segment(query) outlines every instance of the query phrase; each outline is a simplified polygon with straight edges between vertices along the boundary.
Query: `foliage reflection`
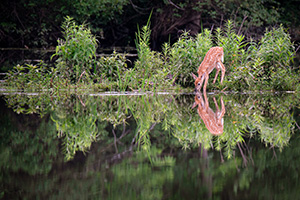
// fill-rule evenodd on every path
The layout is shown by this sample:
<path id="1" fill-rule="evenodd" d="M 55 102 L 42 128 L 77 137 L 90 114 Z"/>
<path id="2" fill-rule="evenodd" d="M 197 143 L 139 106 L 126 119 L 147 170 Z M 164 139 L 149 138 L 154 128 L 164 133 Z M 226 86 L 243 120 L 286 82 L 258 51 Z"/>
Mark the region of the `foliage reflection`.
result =
<path id="1" fill-rule="evenodd" d="M 114 96 L 110 95 L 102 96 L 70 95 L 71 96 L 59 95 L 55 97 L 14 95 L 6 96 L 6 102 L 18 113 L 37 113 L 42 116 L 48 113 L 55 124 L 58 136 L 63 139 L 63 151 L 67 160 L 72 159 L 77 151 L 85 152 L 91 147 L 92 141 L 107 140 L 112 136 L 116 141 L 118 127 L 123 126 L 122 136 L 128 130 L 135 130 L 132 140 L 139 148 L 149 154 L 153 141 L 160 140 L 166 137 L 166 133 L 172 134 L 183 148 L 192 148 L 197 147 L 201 144 L 205 149 L 213 148 L 220 151 L 228 158 L 232 157 L 237 149 L 241 151 L 240 145 L 245 145 L 245 140 L 252 138 L 261 140 L 267 146 L 276 147 L 281 150 L 288 144 L 295 127 L 295 121 L 290 111 L 297 97 L 293 95 L 276 96 L 260 95 L 256 94 L 249 96 L 243 95 L 224 96 L 218 95 L 212 98 L 217 112 L 211 110 L 206 93 L 203 101 L 202 94 L 196 94 L 194 106 L 198 106 L 197 110 L 204 123 L 199 123 L 199 115 L 188 105 L 192 105 L 192 97 L 188 95 L 150 95 Z M 221 110 L 219 110 L 216 98 L 221 102 Z M 159 138 L 154 137 L 154 132 L 160 132 Z M 224 100 L 227 108 L 227 112 L 224 118 L 225 111 Z M 213 119 L 214 125 L 208 124 Z M 215 133 L 210 134 L 214 128 Z M 215 137 L 212 135 L 220 135 Z"/>
<path id="2" fill-rule="evenodd" d="M 0 178 L 3 190 L 2 197 L 12 199 L 16 193 L 27 199 L 34 197 L 41 198 L 65 199 L 74 197 L 83 199 L 98 198 L 115 199 L 121 194 L 123 199 L 139 199 L 147 197 L 151 199 L 174 198 L 218 198 L 229 196 L 238 199 L 245 197 L 262 198 L 271 195 L 285 199 L 293 197 L 297 192 L 299 176 L 297 165 L 300 152 L 300 139 L 293 133 L 299 112 L 296 108 L 299 98 L 295 95 L 262 95 L 258 94 L 248 95 L 214 95 L 215 101 L 208 101 L 210 94 L 206 100 L 208 108 L 214 107 L 215 102 L 223 102 L 226 107 L 224 118 L 223 134 L 216 136 L 211 134 L 204 123 L 199 123 L 199 115 L 192 107 L 194 100 L 193 95 L 92 96 L 63 94 L 53 97 L 43 96 L 13 95 L 5 96 L 6 101 L 15 112 L 1 104 L 1 111 L 7 114 L 0 117 L 3 124 L 1 131 Z M 182 147 L 191 149 L 191 151 L 181 151 Z M 82 152 L 90 151 L 86 156 L 82 156 Z M 224 162 L 223 155 L 229 158 Z M 219 151 L 210 151 L 210 147 Z M 289 148 L 282 150 L 288 144 Z M 63 155 L 59 151 L 62 147 Z"/>

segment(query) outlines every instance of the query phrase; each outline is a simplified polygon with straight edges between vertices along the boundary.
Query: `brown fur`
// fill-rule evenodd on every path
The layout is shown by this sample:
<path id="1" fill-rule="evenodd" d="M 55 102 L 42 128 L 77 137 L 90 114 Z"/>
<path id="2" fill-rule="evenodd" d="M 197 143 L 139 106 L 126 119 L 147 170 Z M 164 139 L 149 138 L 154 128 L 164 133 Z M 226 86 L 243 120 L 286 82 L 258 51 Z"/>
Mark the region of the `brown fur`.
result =
<path id="1" fill-rule="evenodd" d="M 192 75 L 195 80 L 195 86 L 197 91 L 201 91 L 199 90 L 201 89 L 204 79 L 205 81 L 203 89 L 204 93 L 206 91 L 207 83 L 208 83 L 209 75 L 215 67 L 217 69 L 216 74 L 213 82 L 214 84 L 216 80 L 220 69 L 222 73 L 221 78 L 221 84 L 222 84 L 224 77 L 226 69 L 222 62 L 224 57 L 223 47 L 212 47 L 207 53 L 199 67 L 197 73 L 198 71 L 198 77 L 194 74 L 192 72 Z"/>
<path id="2" fill-rule="evenodd" d="M 224 102 L 221 96 L 221 111 L 220 111 L 217 103 L 215 98 L 213 98 L 215 105 L 216 109 L 216 113 L 209 107 L 209 103 L 207 97 L 206 92 L 204 92 L 204 100 L 203 100 L 201 92 L 199 91 L 200 92 L 196 92 L 195 101 L 192 107 L 194 109 L 197 105 L 198 106 L 197 110 L 199 115 L 203 121 L 209 131 L 214 135 L 221 135 L 223 132 L 223 119 L 222 119 L 226 111 L 225 110 Z"/>

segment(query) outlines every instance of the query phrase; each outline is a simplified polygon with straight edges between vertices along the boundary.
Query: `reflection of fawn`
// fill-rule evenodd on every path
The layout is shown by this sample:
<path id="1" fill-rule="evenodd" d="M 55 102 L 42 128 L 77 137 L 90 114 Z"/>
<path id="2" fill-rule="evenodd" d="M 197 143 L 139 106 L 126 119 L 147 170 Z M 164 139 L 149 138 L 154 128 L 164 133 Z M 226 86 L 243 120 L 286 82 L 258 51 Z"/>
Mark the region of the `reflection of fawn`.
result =
<path id="1" fill-rule="evenodd" d="M 220 70 L 220 68 L 222 73 L 221 78 L 221 83 L 222 83 L 224 78 L 225 72 L 225 66 L 223 65 L 224 55 L 223 48 L 221 47 L 212 47 L 207 53 L 199 67 L 197 73 L 198 71 L 198 77 L 194 74 L 192 72 L 192 75 L 195 80 L 195 87 L 198 92 L 201 88 L 204 80 L 205 78 L 205 81 L 203 91 L 206 91 L 206 87 L 208 82 L 209 76 L 209 75 L 215 67 L 217 69 L 216 74 L 213 83 L 215 83 L 217 77 Z"/>
<path id="2" fill-rule="evenodd" d="M 203 100 L 201 92 L 197 91 L 199 92 L 196 92 L 195 101 L 192 107 L 193 108 L 195 108 L 198 104 L 198 106 L 197 110 L 199 115 L 203 121 L 209 131 L 214 135 L 221 135 L 223 132 L 223 117 L 225 113 L 225 108 L 224 103 L 222 97 L 221 98 L 221 111 L 220 111 L 217 103 L 215 97 L 213 99 L 215 104 L 216 110 L 215 114 L 212 109 L 209 107 L 209 103 L 206 94 L 206 92 L 204 92 L 204 102 Z"/>

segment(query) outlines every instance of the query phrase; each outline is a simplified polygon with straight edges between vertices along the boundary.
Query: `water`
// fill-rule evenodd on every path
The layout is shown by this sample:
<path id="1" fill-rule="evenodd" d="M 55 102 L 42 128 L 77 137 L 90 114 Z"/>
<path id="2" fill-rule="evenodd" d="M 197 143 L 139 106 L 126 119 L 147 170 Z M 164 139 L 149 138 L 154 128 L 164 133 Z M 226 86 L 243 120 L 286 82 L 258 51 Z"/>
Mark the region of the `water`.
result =
<path id="1" fill-rule="evenodd" d="M 77 95 L 73 94 L 57 94 L 35 93 L 27 94 L 2 92 L 0 124 L 1 124 L 0 167 L 0 197 L 6 199 L 156 199 L 297 199 L 300 191 L 299 173 L 300 155 L 300 141 L 298 124 L 300 124 L 299 95 L 286 93 L 270 94 L 253 93 L 249 94 L 170 94 L 166 93 L 156 94 L 139 93 L 123 94 L 114 94 L 110 93 Z"/>

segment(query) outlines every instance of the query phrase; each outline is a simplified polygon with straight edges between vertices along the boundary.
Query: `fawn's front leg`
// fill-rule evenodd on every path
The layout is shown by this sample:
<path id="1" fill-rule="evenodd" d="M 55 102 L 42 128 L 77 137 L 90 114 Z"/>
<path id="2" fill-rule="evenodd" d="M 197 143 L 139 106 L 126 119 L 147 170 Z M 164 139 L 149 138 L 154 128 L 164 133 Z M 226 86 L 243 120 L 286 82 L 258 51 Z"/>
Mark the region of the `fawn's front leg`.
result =
<path id="1" fill-rule="evenodd" d="M 218 64 L 219 70 L 220 68 L 222 73 L 221 78 L 221 84 L 222 84 L 225 74 L 226 69 L 225 68 L 225 67 L 221 61 L 220 59 L 217 64 Z"/>
<path id="2" fill-rule="evenodd" d="M 209 75 L 210 74 L 206 73 L 202 76 L 205 76 L 204 80 L 205 78 L 204 88 L 203 86 L 203 91 L 206 95 L 206 89 L 209 77 Z M 201 82 L 202 82 L 202 81 L 201 80 Z"/>
<path id="3" fill-rule="evenodd" d="M 218 74 L 220 70 L 219 66 L 218 65 L 217 63 L 216 70 L 217 70 L 216 73 L 213 83 L 214 84 L 215 84 Z"/>

